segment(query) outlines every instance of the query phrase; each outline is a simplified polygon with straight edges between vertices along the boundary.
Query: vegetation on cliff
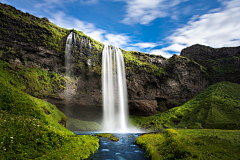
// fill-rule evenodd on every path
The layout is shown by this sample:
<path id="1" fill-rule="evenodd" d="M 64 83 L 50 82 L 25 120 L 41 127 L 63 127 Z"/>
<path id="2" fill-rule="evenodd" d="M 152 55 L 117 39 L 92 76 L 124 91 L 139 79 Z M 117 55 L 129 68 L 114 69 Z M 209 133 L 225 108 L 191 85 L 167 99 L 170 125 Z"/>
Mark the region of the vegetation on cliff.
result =
<path id="1" fill-rule="evenodd" d="M 59 27 L 51 22 L 46 18 L 39 18 L 32 15 L 28 13 L 24 13 L 11 6 L 4 4 L 0 3 L 0 14 L 1 24 L 2 28 L 0 32 L 0 39 L 12 42 L 12 41 L 23 42 L 28 44 L 31 46 L 42 46 L 54 51 L 57 53 L 64 53 L 65 49 L 65 45 L 66 39 L 69 33 L 73 31 L 81 36 L 91 39 L 91 43 L 96 48 L 100 50 L 102 49 L 103 45 L 97 41 L 87 36 L 80 31 L 72 30 L 67 29 Z"/>
<path id="2" fill-rule="evenodd" d="M 238 159 L 240 155 L 239 151 L 240 147 L 239 142 L 240 144 L 240 131 L 216 130 L 204 130 L 206 129 L 199 130 L 187 129 L 176 130 L 170 129 L 166 129 L 163 133 L 151 134 L 146 134 L 138 137 L 134 142 L 139 145 L 146 150 L 145 156 L 153 160 L 166 159 L 217 159 L 215 160 L 222 159 L 226 159 L 233 160 Z"/>
<path id="3" fill-rule="evenodd" d="M 239 82 L 240 70 L 239 63 L 240 65 L 240 54 L 236 54 L 236 55 L 230 57 L 224 58 L 219 58 L 214 60 L 212 59 L 202 60 L 198 62 L 207 68 L 208 68 L 208 72 L 210 76 L 211 83 L 215 83 L 222 80 L 223 79 L 228 80 L 234 82 Z"/>
<path id="4" fill-rule="evenodd" d="M 67 81 L 64 77 L 59 74 L 53 72 L 49 72 L 46 70 L 40 69 L 39 67 L 32 65 L 34 66 L 27 66 L 23 65 L 20 63 L 10 63 L 0 60 L 0 78 L 1 78 L 5 81 L 13 86 L 19 90 L 29 94 L 35 97 L 42 98 L 48 96 L 57 96 L 57 92 L 62 91 L 63 91 L 65 87 L 64 87 Z"/>
<path id="5" fill-rule="evenodd" d="M 122 50 L 125 61 L 126 70 L 142 70 L 155 75 L 156 76 L 160 77 L 161 76 L 167 75 L 167 74 L 163 67 L 157 66 L 159 65 L 153 64 L 151 63 L 150 59 L 152 59 L 151 57 L 147 56 L 147 55 L 140 52 L 128 51 L 126 51 Z M 160 59 L 161 58 L 155 58 L 156 61 Z M 141 60 L 140 56 L 144 57 Z"/>
<path id="6" fill-rule="evenodd" d="M 98 148 L 98 139 L 91 136 L 77 136 L 73 133 L 65 128 L 66 126 L 66 116 L 53 105 L 45 101 L 38 99 L 27 94 L 28 93 L 41 97 L 48 95 L 63 87 L 60 81 L 64 82 L 64 78 L 54 73 L 49 73 L 36 67 L 28 67 L 20 65 L 12 64 L 2 61 L 0 61 L 0 120 L 1 118 L 0 127 L 0 151 L 1 159 L 14 159 L 18 158 L 23 159 L 56 159 L 63 158 L 78 159 L 85 159 Z"/>
<path id="7" fill-rule="evenodd" d="M 239 118 L 240 110 L 240 85 L 235 83 L 227 82 L 220 82 L 210 86 L 205 90 L 195 97 L 181 106 L 173 108 L 164 112 L 159 112 L 152 116 L 147 117 L 139 116 L 130 116 L 130 122 L 137 127 L 153 131 L 161 130 L 167 128 L 183 128 L 196 129 L 205 128 L 228 129 L 240 129 L 240 116 Z"/>
<path id="8" fill-rule="evenodd" d="M 56 159 L 63 158 L 78 159 L 85 159 L 98 148 L 98 138 L 91 136 L 77 136 L 73 133 L 65 128 L 66 124 L 66 116 L 53 105 L 47 102 L 31 96 L 17 89 L 6 80 L 0 77 L 0 120 L 1 118 L 0 127 L 0 151 L 1 159 L 14 159 L 18 158 L 23 159 Z"/>

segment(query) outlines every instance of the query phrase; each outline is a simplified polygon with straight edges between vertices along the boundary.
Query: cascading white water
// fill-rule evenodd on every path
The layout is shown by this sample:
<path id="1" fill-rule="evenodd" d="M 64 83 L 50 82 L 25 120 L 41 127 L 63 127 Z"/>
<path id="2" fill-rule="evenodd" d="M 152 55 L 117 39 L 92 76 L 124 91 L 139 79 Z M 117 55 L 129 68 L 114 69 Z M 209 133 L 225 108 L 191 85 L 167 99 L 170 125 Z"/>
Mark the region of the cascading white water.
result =
<path id="1" fill-rule="evenodd" d="M 70 71 L 70 67 L 71 53 L 73 49 L 73 45 L 72 43 L 73 37 L 73 33 L 71 32 L 68 36 L 66 41 L 65 54 L 65 60 L 66 76 L 70 77 L 71 76 L 70 73 L 71 75 Z M 64 91 L 64 96 L 67 98 L 69 98 L 71 94 L 70 93 L 69 86 L 68 82 L 66 85 L 66 89 Z"/>
<path id="2" fill-rule="evenodd" d="M 65 50 L 65 60 L 66 74 L 67 75 L 69 76 L 70 72 L 69 74 L 70 61 L 69 63 L 71 57 L 71 53 L 73 49 L 72 41 L 73 37 L 73 33 L 71 32 L 68 36 L 67 38 Z"/>
<path id="3" fill-rule="evenodd" d="M 104 108 L 103 119 L 103 125 L 104 131 L 117 132 L 115 131 L 123 132 L 127 132 L 128 128 L 128 108 L 126 84 L 124 60 L 120 49 L 115 47 L 105 46 L 103 50 L 102 59 L 102 73 L 103 95 L 103 104 Z"/>

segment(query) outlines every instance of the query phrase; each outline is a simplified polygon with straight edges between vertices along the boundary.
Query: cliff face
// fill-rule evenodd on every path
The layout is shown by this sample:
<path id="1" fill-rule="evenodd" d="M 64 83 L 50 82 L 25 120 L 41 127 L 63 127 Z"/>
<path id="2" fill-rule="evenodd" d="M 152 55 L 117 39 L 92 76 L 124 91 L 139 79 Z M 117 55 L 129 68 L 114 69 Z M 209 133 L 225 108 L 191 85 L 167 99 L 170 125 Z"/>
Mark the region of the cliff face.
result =
<path id="1" fill-rule="evenodd" d="M 0 59 L 12 63 L 20 63 L 26 66 L 37 66 L 50 72 L 54 72 L 64 77 L 66 81 L 71 81 L 71 85 L 67 88 L 71 91 L 71 96 L 67 98 L 62 89 L 56 92 L 54 97 L 58 99 L 49 99 L 50 93 L 45 96 L 45 99 L 55 104 L 69 117 L 79 118 L 79 114 L 81 120 L 90 120 L 83 113 L 89 114 L 93 117 L 89 112 L 97 111 L 95 119 L 101 118 L 102 101 L 101 68 L 101 54 L 103 45 L 80 32 L 66 29 L 58 27 L 50 22 L 45 18 L 38 18 L 29 14 L 24 13 L 8 5 L 4 5 L 0 3 L 1 26 L 0 41 Z M 137 52 L 131 52 L 122 50 L 126 67 L 126 72 L 128 96 L 130 106 L 130 113 L 134 114 L 149 115 L 156 113 L 157 109 L 162 111 L 179 105 L 179 103 L 186 102 L 208 87 L 210 82 L 214 78 L 209 74 L 211 69 L 204 61 L 210 59 L 214 60 L 219 58 L 233 56 L 239 54 L 238 48 L 232 48 L 218 49 L 222 52 L 216 57 L 216 49 L 198 45 L 195 46 L 187 48 L 182 51 L 180 56 L 175 55 L 169 59 L 159 56 L 155 56 Z M 67 37 L 70 32 L 78 34 L 80 38 L 78 41 L 80 46 L 80 39 L 86 39 L 91 42 L 92 48 L 91 53 L 87 47 L 74 53 L 70 68 L 72 74 L 69 80 L 65 75 L 66 69 L 64 65 L 65 60 L 64 56 L 65 52 L 65 46 Z M 143 114 L 139 106 L 143 106 Z M 204 49 L 207 53 L 202 55 Z M 89 58 L 92 63 L 88 64 Z M 223 61 L 222 65 L 226 65 Z M 66 111 L 66 105 L 68 112 Z"/>
<path id="2" fill-rule="evenodd" d="M 148 107 L 153 108 L 153 113 L 155 113 L 157 108 L 161 110 L 177 106 L 177 103 L 185 102 L 202 91 L 208 86 L 208 82 L 206 72 L 201 70 L 201 66 L 186 58 L 175 56 L 169 59 L 159 56 L 148 55 L 143 53 L 123 51 L 126 67 L 126 73 L 129 103 L 133 106 L 141 104 L 140 100 L 144 100 L 144 104 L 149 101 Z M 63 28 L 60 28 L 50 22 L 45 18 L 39 18 L 29 14 L 20 11 L 11 6 L 0 4 L 1 24 L 2 29 L 0 36 L 1 45 L 0 46 L 1 53 L 0 58 L 5 61 L 16 63 L 20 63 L 27 66 L 35 66 L 64 75 L 66 69 L 64 65 L 65 60 L 64 55 L 66 39 L 68 35 L 71 31 Z M 67 98 L 62 90 L 56 93 L 55 97 L 63 100 L 54 103 L 63 105 L 67 103 L 74 111 L 77 105 L 86 108 L 91 106 L 101 108 L 102 104 L 101 77 L 101 53 L 103 45 L 78 31 L 72 31 L 81 37 L 91 41 L 92 47 L 91 55 L 87 47 L 73 55 L 70 68 L 73 80 L 72 85 L 70 85 L 71 95 L 71 99 Z M 94 60 L 94 65 L 87 63 L 88 59 Z M 85 57 L 79 57 L 82 52 Z M 134 114 L 134 110 L 130 112 Z"/>
<path id="3" fill-rule="evenodd" d="M 207 69 L 209 75 L 209 79 L 211 84 L 223 81 L 229 81 L 231 82 L 240 84 L 240 47 L 231 47 L 217 48 L 213 48 L 197 44 L 186 48 L 182 50 L 180 55 L 183 56 L 187 57 L 192 60 L 193 60 L 202 65 Z"/>
<path id="4" fill-rule="evenodd" d="M 197 61 L 206 60 L 210 59 L 215 60 L 222 58 L 228 58 L 238 54 L 240 54 L 240 47 L 229 47 L 217 48 L 213 48 L 211 47 L 198 44 L 196 44 L 182 50 L 180 54 L 182 56 L 190 58 L 192 60 Z"/>

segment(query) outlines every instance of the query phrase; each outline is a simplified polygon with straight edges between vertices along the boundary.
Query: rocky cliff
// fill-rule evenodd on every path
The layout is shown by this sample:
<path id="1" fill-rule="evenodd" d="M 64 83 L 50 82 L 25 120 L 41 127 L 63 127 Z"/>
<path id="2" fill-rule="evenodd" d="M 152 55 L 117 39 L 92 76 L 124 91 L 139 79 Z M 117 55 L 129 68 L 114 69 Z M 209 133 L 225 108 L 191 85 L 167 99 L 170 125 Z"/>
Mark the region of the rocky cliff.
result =
<path id="1" fill-rule="evenodd" d="M 0 42 L 0 59 L 12 63 L 20 63 L 26 66 L 36 66 L 48 71 L 56 73 L 65 79 L 64 86 L 68 82 L 72 82 L 68 89 L 72 91 L 70 98 L 65 96 L 64 90 L 58 90 L 53 93 L 49 93 L 42 97 L 58 106 L 67 116 L 87 120 L 91 119 L 98 120 L 101 118 L 102 103 L 101 78 L 101 52 L 104 45 L 85 35 L 81 31 L 69 30 L 59 27 L 50 22 L 45 18 L 39 18 L 29 14 L 17 10 L 13 7 L 0 3 L 0 17 L 1 21 Z M 211 69 L 204 61 L 209 59 L 214 60 L 219 58 L 228 57 L 239 55 L 239 48 L 231 48 L 215 49 L 199 45 L 196 45 L 185 49 L 181 52 L 181 56 L 175 55 L 168 59 L 161 56 L 148 55 L 143 53 L 126 51 L 122 50 L 125 62 L 126 68 L 127 87 L 130 110 L 130 114 L 150 115 L 155 114 L 157 109 L 163 111 L 177 106 L 189 100 L 208 87 L 211 82 L 216 80 L 209 74 Z M 70 68 L 72 75 L 69 77 L 65 75 L 66 68 L 64 67 L 65 57 L 64 58 L 66 39 L 70 32 L 74 32 L 79 37 L 77 46 L 79 47 L 82 39 L 90 41 L 92 48 L 90 52 L 87 46 L 74 53 Z M 221 54 L 216 57 L 216 50 L 221 50 Z M 201 54 L 205 51 L 206 49 L 206 55 Z M 222 65 L 226 65 L 223 61 Z M 237 61 L 235 65 L 239 65 Z M 92 114 L 94 109 L 96 112 Z M 90 58 L 91 63 L 88 63 Z"/>
<path id="2" fill-rule="evenodd" d="M 214 48 L 202 45 L 197 44 L 186 48 L 182 50 L 180 55 L 188 58 L 195 61 L 205 67 L 206 67 L 207 71 L 209 75 L 209 79 L 211 84 L 223 81 L 229 81 L 231 82 L 240 84 L 240 47 L 232 47 Z"/>

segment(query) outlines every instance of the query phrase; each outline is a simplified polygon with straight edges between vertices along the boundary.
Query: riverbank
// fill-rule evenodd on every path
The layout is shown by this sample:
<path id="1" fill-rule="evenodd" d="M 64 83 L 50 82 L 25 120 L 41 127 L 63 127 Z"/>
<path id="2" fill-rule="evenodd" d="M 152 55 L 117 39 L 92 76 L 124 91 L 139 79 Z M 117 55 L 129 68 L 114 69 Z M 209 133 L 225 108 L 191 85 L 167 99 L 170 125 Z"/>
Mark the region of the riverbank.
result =
<path id="1" fill-rule="evenodd" d="M 34 97 L 22 91 L 24 88 L 23 84 L 19 82 L 18 74 L 12 71 L 10 67 L 7 63 L 0 63 L 0 160 L 13 159 L 86 159 L 99 147 L 98 138 L 90 135 L 85 135 L 79 136 L 66 129 L 66 116 L 53 105 L 43 100 Z M 29 72 L 23 72 L 25 76 Z M 26 88 L 30 88 L 28 85 Z"/>
<path id="2" fill-rule="evenodd" d="M 167 129 L 162 132 L 164 133 L 150 134 L 145 134 L 139 137 L 135 140 L 135 144 L 139 145 L 142 148 L 146 150 L 145 156 L 150 159 L 154 160 L 161 159 L 216 159 L 216 160 L 220 159 L 237 160 L 240 156 L 239 150 L 240 150 L 240 130 L 227 130 L 205 129 Z"/>

